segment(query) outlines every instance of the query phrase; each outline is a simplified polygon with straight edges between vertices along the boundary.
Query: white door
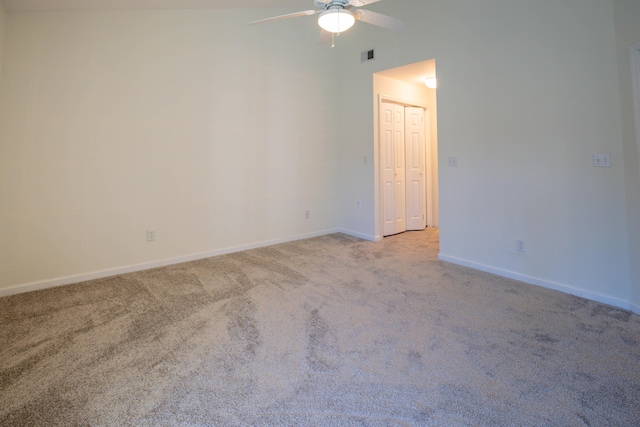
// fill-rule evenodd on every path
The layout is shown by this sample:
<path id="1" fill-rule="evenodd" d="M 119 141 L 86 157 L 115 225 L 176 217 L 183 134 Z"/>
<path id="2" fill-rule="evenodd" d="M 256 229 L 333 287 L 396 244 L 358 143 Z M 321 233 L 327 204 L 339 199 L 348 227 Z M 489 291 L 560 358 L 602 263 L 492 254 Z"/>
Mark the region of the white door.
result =
<path id="1" fill-rule="evenodd" d="M 425 114 L 423 108 L 405 107 L 405 114 L 406 163 L 406 226 L 407 230 L 422 230 L 426 228 L 426 186 L 425 163 L 426 156 L 425 150 L 426 146 L 425 131 Z"/>
<path id="2" fill-rule="evenodd" d="M 394 146 L 393 142 L 394 130 L 394 104 L 380 102 L 380 132 L 383 175 L 382 179 L 383 183 L 383 235 L 387 236 L 395 233 L 394 213 L 395 209 L 394 198 L 394 185 L 395 173 L 393 165 L 393 158 Z"/>
<path id="3" fill-rule="evenodd" d="M 406 201 L 405 194 L 406 190 L 405 153 L 405 130 L 404 107 L 398 105 L 382 102 L 381 107 L 381 135 L 383 151 L 383 195 L 384 205 L 383 220 L 384 226 L 383 235 L 386 236 L 406 231 Z"/>

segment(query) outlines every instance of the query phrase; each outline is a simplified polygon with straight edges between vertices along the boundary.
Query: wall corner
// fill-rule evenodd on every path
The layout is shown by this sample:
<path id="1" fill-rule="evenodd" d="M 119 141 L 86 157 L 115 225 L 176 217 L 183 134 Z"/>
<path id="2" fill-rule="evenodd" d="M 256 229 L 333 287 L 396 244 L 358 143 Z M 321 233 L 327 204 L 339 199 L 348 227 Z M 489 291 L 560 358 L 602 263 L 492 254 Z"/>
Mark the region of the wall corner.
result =
<path id="1" fill-rule="evenodd" d="M 7 18 L 5 9 L 2 0 L 0 0 L 0 78 L 2 77 L 3 63 L 3 58 L 4 50 L 6 35 L 6 24 Z"/>

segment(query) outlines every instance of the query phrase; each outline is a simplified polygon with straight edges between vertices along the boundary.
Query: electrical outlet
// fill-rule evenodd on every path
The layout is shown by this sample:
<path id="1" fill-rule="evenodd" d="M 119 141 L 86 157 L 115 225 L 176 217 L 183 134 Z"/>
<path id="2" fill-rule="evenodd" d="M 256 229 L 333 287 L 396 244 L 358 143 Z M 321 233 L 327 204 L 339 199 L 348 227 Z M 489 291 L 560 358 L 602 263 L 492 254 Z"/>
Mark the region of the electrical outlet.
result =
<path id="1" fill-rule="evenodd" d="M 450 156 L 449 158 L 448 156 L 448 166 L 451 167 L 458 167 L 458 158 L 454 156 Z"/>
<path id="2" fill-rule="evenodd" d="M 146 233 L 146 237 L 148 242 L 155 241 L 155 230 L 147 230 Z"/>
<path id="3" fill-rule="evenodd" d="M 527 252 L 526 251 L 525 246 L 525 242 L 526 241 L 517 239 L 516 242 L 516 252 L 523 253 Z"/>
<path id="4" fill-rule="evenodd" d="M 309 219 L 310 217 L 310 212 L 311 211 L 307 210 L 305 212 L 305 219 Z"/>

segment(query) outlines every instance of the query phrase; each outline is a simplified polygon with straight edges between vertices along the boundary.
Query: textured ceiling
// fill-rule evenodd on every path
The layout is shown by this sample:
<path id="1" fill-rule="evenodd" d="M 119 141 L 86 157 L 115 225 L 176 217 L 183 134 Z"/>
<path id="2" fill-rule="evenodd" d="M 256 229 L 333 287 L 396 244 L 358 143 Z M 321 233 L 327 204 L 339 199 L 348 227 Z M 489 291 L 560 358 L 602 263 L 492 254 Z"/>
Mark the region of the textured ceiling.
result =
<path id="1" fill-rule="evenodd" d="M 313 8 L 313 0 L 0 0 L 4 5 L 6 12 L 48 11 L 95 10 L 136 10 L 159 9 L 204 9 L 227 8 L 299 8 L 303 10 Z"/>

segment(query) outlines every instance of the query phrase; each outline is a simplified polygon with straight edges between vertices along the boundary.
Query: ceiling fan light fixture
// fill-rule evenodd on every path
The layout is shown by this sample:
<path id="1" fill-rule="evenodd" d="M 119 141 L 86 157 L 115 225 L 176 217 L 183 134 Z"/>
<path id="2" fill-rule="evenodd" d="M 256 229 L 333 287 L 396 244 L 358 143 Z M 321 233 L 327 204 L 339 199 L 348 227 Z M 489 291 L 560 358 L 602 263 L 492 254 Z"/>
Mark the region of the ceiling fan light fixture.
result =
<path id="1" fill-rule="evenodd" d="M 318 19 L 318 23 L 321 28 L 332 33 L 340 33 L 345 31 L 352 27 L 355 22 L 355 18 L 352 12 L 341 7 L 333 7 L 321 13 Z"/>

